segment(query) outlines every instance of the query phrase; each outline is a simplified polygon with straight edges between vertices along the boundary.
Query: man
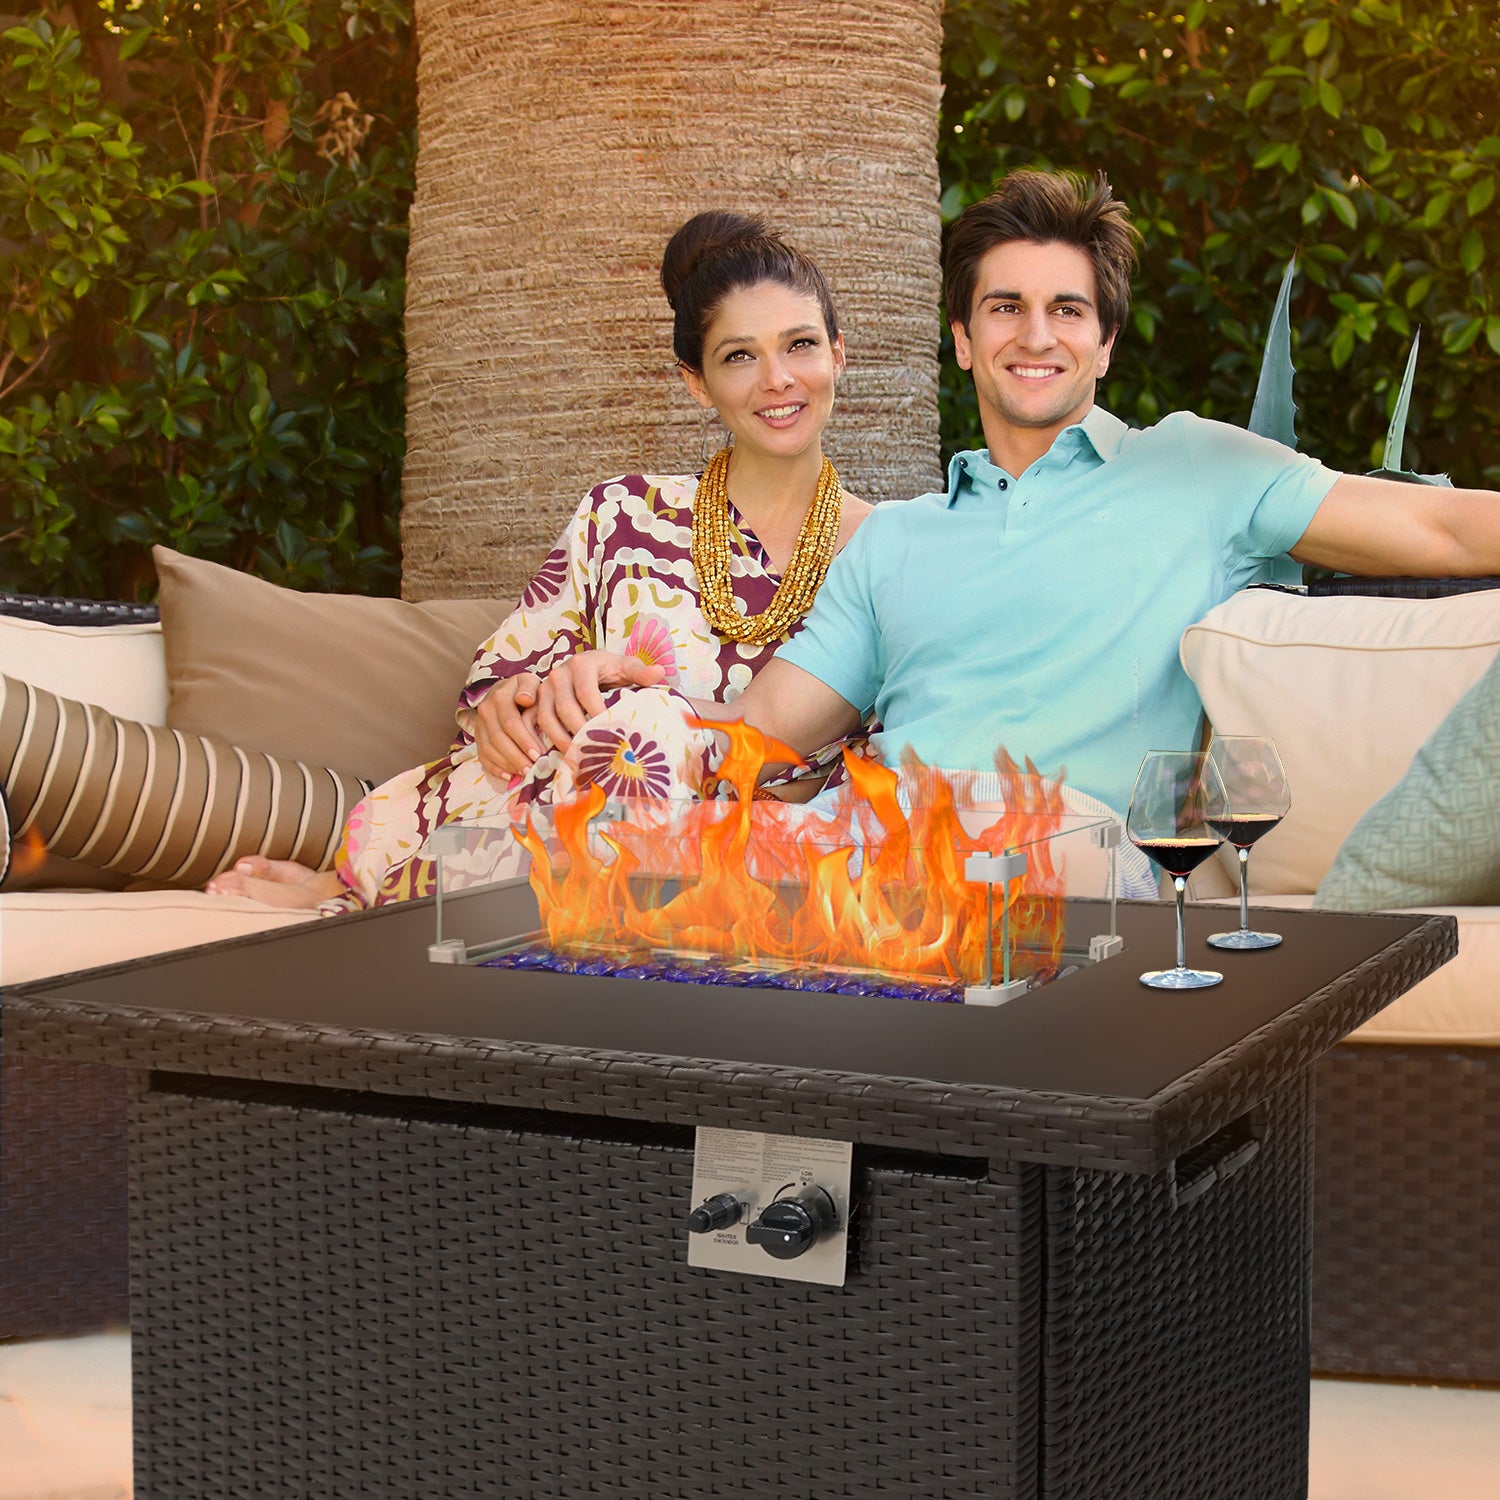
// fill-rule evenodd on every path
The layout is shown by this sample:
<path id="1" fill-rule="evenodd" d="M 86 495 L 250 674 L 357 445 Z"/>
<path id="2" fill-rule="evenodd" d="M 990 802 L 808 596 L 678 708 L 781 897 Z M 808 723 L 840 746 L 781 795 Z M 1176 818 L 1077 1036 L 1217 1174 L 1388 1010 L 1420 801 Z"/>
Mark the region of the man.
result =
<path id="1" fill-rule="evenodd" d="M 1177 658 L 1181 632 L 1232 593 L 1263 576 L 1278 555 L 1361 574 L 1475 575 L 1500 571 L 1500 495 L 1338 475 L 1313 459 L 1236 428 L 1180 412 L 1139 433 L 1094 404 L 1126 314 L 1138 236 L 1105 180 L 1021 170 L 959 218 L 945 247 L 945 295 L 959 363 L 973 375 L 987 448 L 954 456 L 946 492 L 876 509 L 834 564 L 803 629 L 730 705 L 709 707 L 715 717 L 744 719 L 800 751 L 837 740 L 873 709 L 889 763 L 909 744 L 926 763 L 952 768 L 988 769 L 999 746 L 1123 812 L 1143 753 L 1196 744 L 1201 705 Z M 539 725 L 555 742 L 577 729 L 598 698 L 592 684 L 564 677 L 544 691 Z M 606 664 L 598 684 L 648 680 Z"/>

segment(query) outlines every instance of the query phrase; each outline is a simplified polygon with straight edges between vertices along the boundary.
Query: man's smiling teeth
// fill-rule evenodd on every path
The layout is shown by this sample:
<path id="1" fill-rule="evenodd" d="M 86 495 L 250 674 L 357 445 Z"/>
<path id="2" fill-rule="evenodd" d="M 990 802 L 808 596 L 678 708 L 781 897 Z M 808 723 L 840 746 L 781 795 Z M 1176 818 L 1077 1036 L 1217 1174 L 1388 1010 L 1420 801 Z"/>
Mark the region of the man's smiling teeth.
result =
<path id="1" fill-rule="evenodd" d="M 1020 367 L 1012 366 L 1011 373 L 1023 379 L 1037 379 L 1046 378 L 1059 373 L 1059 367 Z"/>
<path id="2" fill-rule="evenodd" d="M 802 409 L 800 403 L 787 406 L 765 409 L 760 412 L 761 416 L 771 419 L 780 419 L 792 416 Z"/>

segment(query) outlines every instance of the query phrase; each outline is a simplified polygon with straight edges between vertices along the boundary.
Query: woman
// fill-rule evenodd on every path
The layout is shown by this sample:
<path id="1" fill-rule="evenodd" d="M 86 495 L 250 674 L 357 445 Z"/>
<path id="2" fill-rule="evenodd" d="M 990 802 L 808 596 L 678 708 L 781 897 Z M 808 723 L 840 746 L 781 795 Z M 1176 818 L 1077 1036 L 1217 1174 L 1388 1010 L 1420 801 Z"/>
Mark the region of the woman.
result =
<path id="1" fill-rule="evenodd" d="M 512 614 L 480 649 L 458 709 L 459 738 L 448 757 L 384 783 L 351 814 L 335 873 L 251 856 L 208 883 L 211 892 L 251 896 L 275 905 L 352 909 L 430 893 L 434 866 L 419 852 L 429 832 L 444 823 L 518 821 L 527 806 L 593 781 L 614 795 L 684 795 L 701 787 L 712 737 L 684 728 L 685 698 L 731 700 L 801 623 L 832 560 L 871 509 L 844 491 L 820 444 L 846 357 L 828 284 L 814 263 L 755 218 L 707 212 L 683 225 L 666 247 L 661 278 L 674 318 L 674 352 L 689 393 L 723 422 L 731 439 L 699 476 L 624 476 L 592 489 Z M 635 691 L 625 690 L 600 728 L 582 727 L 565 766 L 573 726 L 607 706 L 599 687 L 600 666 L 623 658 Z M 839 757 L 839 745 L 768 785 L 792 799 L 812 795 Z M 549 683 L 546 706 L 537 705 L 542 680 Z M 503 875 L 490 855 L 485 873 Z"/>

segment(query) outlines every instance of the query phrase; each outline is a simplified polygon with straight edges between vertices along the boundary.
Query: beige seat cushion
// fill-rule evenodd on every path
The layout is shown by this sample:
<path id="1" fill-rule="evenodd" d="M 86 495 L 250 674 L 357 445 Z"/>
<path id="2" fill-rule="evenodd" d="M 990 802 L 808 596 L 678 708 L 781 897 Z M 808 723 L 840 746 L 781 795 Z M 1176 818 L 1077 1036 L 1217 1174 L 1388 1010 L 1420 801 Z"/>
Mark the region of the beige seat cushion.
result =
<path id="1" fill-rule="evenodd" d="M 1252 890 L 1302 894 L 1314 892 L 1348 833 L 1368 807 L 1401 779 L 1417 750 L 1492 661 L 1500 647 L 1500 592 L 1480 592 L 1433 601 L 1350 597 L 1312 598 L 1250 589 L 1219 606 L 1186 632 L 1180 649 L 1183 666 L 1198 688 L 1210 721 L 1221 734 L 1269 734 L 1275 741 L 1291 786 L 1292 810 L 1277 829 L 1256 845 L 1250 861 Z"/>
<path id="2" fill-rule="evenodd" d="M 1428 1045 L 1500 1046 L 1500 907 L 1433 907 L 1420 910 L 1458 918 L 1459 953 L 1449 962 L 1401 996 L 1386 1009 L 1350 1034 L 1353 1041 Z M 1257 898 L 1261 905 L 1309 911 L 1313 897 L 1272 895 Z M 1260 922 L 1273 929 L 1274 922 Z"/>
<path id="3" fill-rule="evenodd" d="M 37 891 L 0 895 L 0 987 L 319 919 L 315 913 L 281 911 L 244 898 L 210 896 L 200 891 L 117 893 L 86 891 Z"/>

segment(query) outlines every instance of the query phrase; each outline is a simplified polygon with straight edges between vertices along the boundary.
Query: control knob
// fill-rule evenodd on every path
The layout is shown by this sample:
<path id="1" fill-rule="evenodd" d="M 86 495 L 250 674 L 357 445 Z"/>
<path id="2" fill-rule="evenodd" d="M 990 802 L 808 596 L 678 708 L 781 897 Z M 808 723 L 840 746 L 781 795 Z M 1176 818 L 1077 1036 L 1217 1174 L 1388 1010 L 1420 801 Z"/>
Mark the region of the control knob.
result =
<path id="1" fill-rule="evenodd" d="M 746 1229 L 745 1241 L 759 1246 L 774 1258 L 788 1260 L 804 1254 L 826 1232 L 836 1227 L 837 1209 L 831 1194 L 820 1186 L 810 1185 L 792 1194 L 774 1199 Z"/>

